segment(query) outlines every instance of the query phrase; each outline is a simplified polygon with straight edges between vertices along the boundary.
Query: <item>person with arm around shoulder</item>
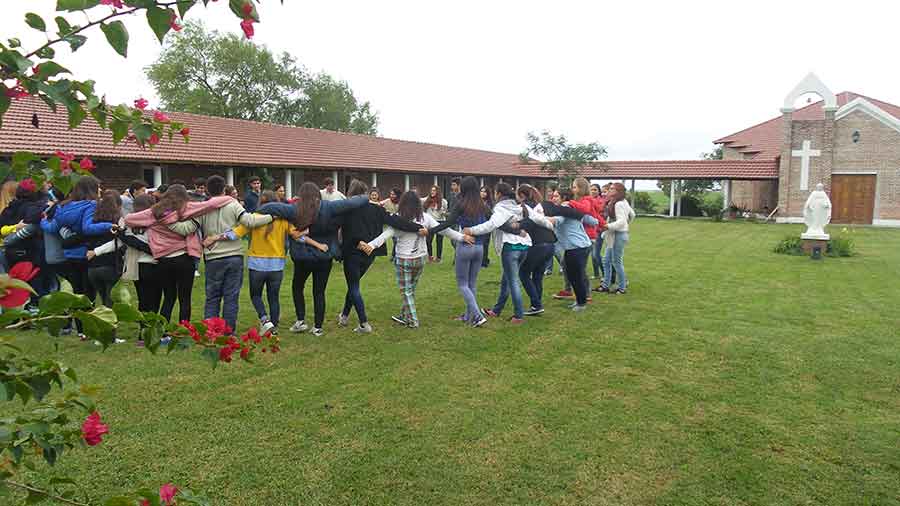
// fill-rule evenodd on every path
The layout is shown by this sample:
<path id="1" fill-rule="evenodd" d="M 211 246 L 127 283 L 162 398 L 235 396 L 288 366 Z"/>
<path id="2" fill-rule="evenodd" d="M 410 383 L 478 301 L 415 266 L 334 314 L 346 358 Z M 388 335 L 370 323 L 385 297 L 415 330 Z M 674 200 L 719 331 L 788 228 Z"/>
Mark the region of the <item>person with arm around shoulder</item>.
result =
<path id="1" fill-rule="evenodd" d="M 625 294 L 628 284 L 623 261 L 625 247 L 629 241 L 630 224 L 634 219 L 635 213 L 627 201 L 625 186 L 621 183 L 613 183 L 608 194 L 607 208 L 609 212 L 609 221 L 607 225 L 605 242 L 606 246 L 604 278 L 600 291 L 617 294 Z M 615 271 L 617 282 L 617 289 L 612 292 L 611 287 L 613 271 Z"/>

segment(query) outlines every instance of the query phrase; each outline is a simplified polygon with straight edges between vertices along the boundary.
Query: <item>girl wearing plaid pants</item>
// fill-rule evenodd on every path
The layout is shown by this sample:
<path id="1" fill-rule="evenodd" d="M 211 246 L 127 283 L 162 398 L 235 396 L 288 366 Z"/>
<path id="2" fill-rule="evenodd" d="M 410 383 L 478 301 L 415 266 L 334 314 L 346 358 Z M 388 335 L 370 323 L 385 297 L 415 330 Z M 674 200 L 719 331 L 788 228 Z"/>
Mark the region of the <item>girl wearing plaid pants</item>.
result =
<path id="1" fill-rule="evenodd" d="M 358 248 L 368 254 L 381 246 L 391 237 L 397 237 L 395 264 L 397 282 L 401 292 L 402 306 L 400 314 L 391 317 L 394 321 L 411 328 L 418 328 L 419 324 L 415 301 L 415 292 L 417 284 L 424 270 L 428 255 L 427 246 L 427 237 L 416 233 L 400 231 L 388 226 L 383 233 L 368 243 L 360 242 Z M 423 213 L 422 203 L 415 191 L 410 191 L 403 194 L 400 199 L 398 213 L 400 217 L 414 222 L 427 229 L 438 226 L 438 222 L 432 217 Z M 474 238 L 464 236 L 458 232 L 448 228 L 438 233 L 457 241 L 474 242 Z"/>

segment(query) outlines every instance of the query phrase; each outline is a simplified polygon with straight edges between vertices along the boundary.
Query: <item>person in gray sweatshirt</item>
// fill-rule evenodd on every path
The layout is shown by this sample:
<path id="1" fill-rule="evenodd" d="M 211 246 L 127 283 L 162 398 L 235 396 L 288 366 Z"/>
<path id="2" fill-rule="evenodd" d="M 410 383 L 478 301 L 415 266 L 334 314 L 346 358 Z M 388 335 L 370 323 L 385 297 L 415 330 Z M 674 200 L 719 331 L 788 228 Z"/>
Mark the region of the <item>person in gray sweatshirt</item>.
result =
<path id="1" fill-rule="evenodd" d="M 236 322 L 239 305 L 239 297 L 243 279 L 244 259 L 243 245 L 240 239 L 217 241 L 204 251 L 206 286 L 206 300 L 204 310 L 204 319 L 221 316 L 232 329 L 236 331 Z M 170 229 L 184 236 L 200 231 L 203 237 L 219 236 L 241 224 L 249 228 L 255 228 L 272 222 L 272 216 L 248 213 L 238 201 L 234 201 L 216 210 L 193 219 L 170 224 Z M 210 197 L 223 196 L 226 183 L 223 177 L 214 175 L 207 180 L 206 189 Z"/>

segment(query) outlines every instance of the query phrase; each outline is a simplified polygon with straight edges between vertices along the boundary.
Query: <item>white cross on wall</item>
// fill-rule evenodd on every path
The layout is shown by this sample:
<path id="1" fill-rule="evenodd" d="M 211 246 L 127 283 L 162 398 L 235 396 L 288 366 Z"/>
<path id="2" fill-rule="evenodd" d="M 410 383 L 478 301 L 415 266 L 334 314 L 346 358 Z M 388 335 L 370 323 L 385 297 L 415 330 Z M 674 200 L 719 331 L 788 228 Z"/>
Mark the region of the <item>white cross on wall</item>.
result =
<path id="1" fill-rule="evenodd" d="M 800 190 L 808 190 L 809 184 L 809 170 L 811 157 L 816 157 L 821 156 L 821 151 L 811 149 L 811 140 L 804 140 L 802 144 L 802 150 L 792 150 L 792 157 L 801 157 L 801 169 Z"/>

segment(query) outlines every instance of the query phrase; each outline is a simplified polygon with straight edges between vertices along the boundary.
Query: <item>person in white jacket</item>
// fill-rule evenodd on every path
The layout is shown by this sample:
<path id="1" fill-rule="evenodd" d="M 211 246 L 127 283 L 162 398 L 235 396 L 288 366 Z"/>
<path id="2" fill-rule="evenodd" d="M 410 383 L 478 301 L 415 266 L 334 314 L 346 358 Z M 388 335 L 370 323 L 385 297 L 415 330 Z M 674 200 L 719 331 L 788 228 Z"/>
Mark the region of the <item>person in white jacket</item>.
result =
<path id="1" fill-rule="evenodd" d="M 392 320 L 410 328 L 419 328 L 419 323 L 415 300 L 416 287 L 425 267 L 427 256 L 427 235 L 397 230 L 388 226 L 379 236 L 367 243 L 360 241 L 357 247 L 368 255 L 381 246 L 391 237 L 396 237 L 395 264 L 397 282 L 401 292 L 402 300 L 401 312 L 397 315 L 392 316 Z M 398 205 L 398 215 L 422 226 L 426 230 L 438 226 L 438 222 L 423 211 L 422 203 L 415 191 L 408 191 L 401 196 Z M 457 231 L 448 228 L 438 232 L 457 241 L 475 242 L 473 237 L 465 237 Z"/>
<path id="2" fill-rule="evenodd" d="M 608 199 L 606 208 L 609 214 L 607 221 L 607 229 L 604 239 L 606 249 L 604 265 L 604 278 L 600 290 L 602 292 L 621 294 L 625 294 L 627 289 L 627 279 L 624 268 L 623 259 L 625 247 L 629 240 L 629 225 L 634 219 L 635 213 L 627 201 L 625 186 L 621 183 L 614 183 L 610 188 L 607 198 Z M 617 279 L 617 289 L 612 293 L 610 287 L 613 270 L 615 270 Z"/>
<path id="3" fill-rule="evenodd" d="M 501 289 L 497 302 L 492 309 L 487 309 L 483 312 L 490 317 L 498 317 L 506 302 L 507 298 L 511 296 L 513 303 L 513 315 L 510 319 L 510 323 L 519 324 L 523 323 L 524 311 L 519 272 L 532 243 L 531 237 L 526 233 L 502 230 L 501 227 L 522 221 L 523 217 L 522 206 L 517 202 L 514 188 L 506 183 L 499 183 L 495 188 L 496 203 L 490 220 L 474 227 L 463 229 L 464 235 L 481 235 L 493 232 L 493 241 L 496 252 L 501 257 L 502 269 Z"/>

